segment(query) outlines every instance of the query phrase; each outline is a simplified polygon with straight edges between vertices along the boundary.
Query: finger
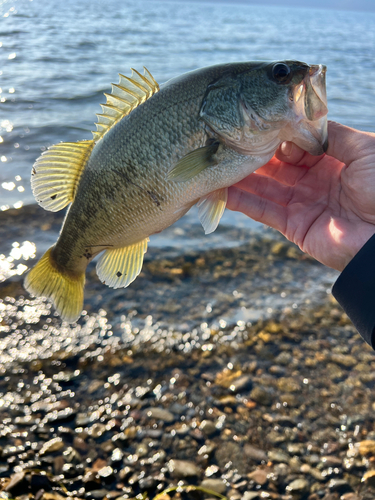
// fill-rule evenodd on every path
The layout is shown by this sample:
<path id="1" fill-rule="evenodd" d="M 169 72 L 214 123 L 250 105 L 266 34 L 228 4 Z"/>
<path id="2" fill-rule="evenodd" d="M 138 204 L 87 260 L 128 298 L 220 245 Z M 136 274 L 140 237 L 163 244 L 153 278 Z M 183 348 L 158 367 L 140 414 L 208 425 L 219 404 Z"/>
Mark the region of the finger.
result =
<path id="1" fill-rule="evenodd" d="M 328 136 L 329 138 L 327 154 L 336 158 L 340 161 L 348 165 L 355 160 L 371 154 L 375 154 L 375 134 L 372 133 L 359 131 L 333 121 L 328 121 Z M 369 141 L 370 137 L 374 140 Z"/>
<path id="2" fill-rule="evenodd" d="M 289 186 L 293 186 L 302 179 L 303 176 L 307 174 L 308 168 L 301 166 L 296 166 L 280 161 L 273 157 L 267 164 L 257 170 L 255 175 L 259 174 L 273 179 L 285 185 Z"/>
<path id="3" fill-rule="evenodd" d="M 283 162 L 298 166 L 304 166 L 310 168 L 316 165 L 316 164 L 324 155 L 317 156 L 313 156 L 305 151 L 295 144 L 291 142 L 283 142 L 275 153 L 276 158 Z"/>
<path id="4" fill-rule="evenodd" d="M 291 186 L 285 185 L 270 177 L 257 174 L 253 174 L 234 185 L 243 191 L 254 194 L 258 196 L 274 202 L 283 206 L 287 206 L 292 198 L 294 190 Z"/>
<path id="5" fill-rule="evenodd" d="M 229 187 L 228 194 L 227 208 L 233 211 L 241 212 L 254 220 L 267 225 L 283 233 L 285 232 L 287 216 L 286 209 L 278 204 L 260 197 L 251 193 L 247 193 L 235 187 Z"/>

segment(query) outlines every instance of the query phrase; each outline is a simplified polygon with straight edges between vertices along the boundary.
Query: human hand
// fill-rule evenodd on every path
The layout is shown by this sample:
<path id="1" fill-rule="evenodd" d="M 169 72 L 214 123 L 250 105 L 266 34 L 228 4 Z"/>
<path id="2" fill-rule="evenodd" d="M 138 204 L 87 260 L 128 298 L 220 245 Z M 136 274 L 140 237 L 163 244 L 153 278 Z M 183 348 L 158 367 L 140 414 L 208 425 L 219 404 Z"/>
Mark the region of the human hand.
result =
<path id="1" fill-rule="evenodd" d="M 334 122 L 329 122 L 328 127 L 329 143 L 327 153 L 318 157 L 312 156 L 291 143 L 283 143 L 273 158 L 265 165 L 234 186 L 229 189 L 227 208 L 242 212 L 255 220 L 277 229 L 287 238 L 299 246 L 301 250 L 329 267 L 342 271 L 354 256 L 375 232 L 375 134 L 358 131 Z"/>

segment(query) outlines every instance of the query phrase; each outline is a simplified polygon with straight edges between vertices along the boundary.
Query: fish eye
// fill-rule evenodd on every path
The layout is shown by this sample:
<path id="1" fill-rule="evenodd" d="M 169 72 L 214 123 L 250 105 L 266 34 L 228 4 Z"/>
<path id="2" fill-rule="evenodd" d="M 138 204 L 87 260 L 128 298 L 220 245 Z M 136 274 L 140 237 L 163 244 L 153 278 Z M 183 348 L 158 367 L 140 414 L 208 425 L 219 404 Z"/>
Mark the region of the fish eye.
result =
<path id="1" fill-rule="evenodd" d="M 273 66 L 272 71 L 272 75 L 275 81 L 279 83 L 288 83 L 291 71 L 289 66 L 283 63 L 277 63 Z"/>

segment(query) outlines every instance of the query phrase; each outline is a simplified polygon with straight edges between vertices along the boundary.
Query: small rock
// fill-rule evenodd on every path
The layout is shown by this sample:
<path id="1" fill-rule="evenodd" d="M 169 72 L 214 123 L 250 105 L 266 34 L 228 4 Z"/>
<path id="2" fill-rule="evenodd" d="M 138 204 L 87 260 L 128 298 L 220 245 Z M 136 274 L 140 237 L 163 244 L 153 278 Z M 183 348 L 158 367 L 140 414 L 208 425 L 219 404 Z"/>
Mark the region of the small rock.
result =
<path id="1" fill-rule="evenodd" d="M 364 474 L 361 481 L 368 485 L 372 487 L 375 487 L 375 470 L 370 470 Z"/>
<path id="2" fill-rule="evenodd" d="M 350 493 L 346 493 L 340 497 L 340 500 L 361 500 L 359 496 L 356 494 L 352 492 L 348 492 Z"/>
<path id="3" fill-rule="evenodd" d="M 290 365 L 293 359 L 292 355 L 288 352 L 287 351 L 283 351 L 274 359 L 275 363 L 280 364 L 284 366 Z"/>
<path id="4" fill-rule="evenodd" d="M 63 441 L 61 437 L 56 437 L 45 443 L 44 444 L 39 452 L 39 455 L 42 456 L 46 454 L 55 452 L 61 450 L 65 446 Z"/>
<path id="5" fill-rule="evenodd" d="M 190 461 L 180 460 L 176 460 L 172 459 L 167 464 L 169 471 L 174 478 L 181 478 L 196 477 L 200 475 L 200 469 L 194 463 Z"/>
<path id="6" fill-rule="evenodd" d="M 335 353 L 331 355 L 331 361 L 337 364 L 341 365 L 345 367 L 353 367 L 357 362 L 356 358 L 354 356 L 341 354 L 337 353 Z"/>
<path id="7" fill-rule="evenodd" d="M 112 467 L 110 466 L 105 466 L 98 471 L 98 475 L 103 478 L 107 478 L 113 475 L 114 473 L 114 471 Z"/>
<path id="8" fill-rule="evenodd" d="M 262 486 L 266 484 L 267 482 L 267 471 L 266 471 L 262 469 L 256 469 L 256 470 L 252 472 L 247 475 L 248 478 L 253 481 L 257 484 Z"/>
<path id="9" fill-rule="evenodd" d="M 215 422 L 213 422 L 209 420 L 203 420 L 200 425 L 199 428 L 202 432 L 204 435 L 209 437 L 216 433 L 217 431 L 217 429 L 214 423 Z"/>
<path id="10" fill-rule="evenodd" d="M 100 380 L 93 380 L 90 384 L 87 390 L 87 391 L 89 394 L 93 394 L 95 392 L 104 385 L 104 382 Z"/>
<path id="11" fill-rule="evenodd" d="M 95 439 L 96 439 L 102 436 L 106 430 L 106 426 L 104 424 L 98 423 L 94 423 L 89 429 L 89 434 Z"/>
<path id="12" fill-rule="evenodd" d="M 146 476 L 148 477 L 142 478 L 140 479 L 138 483 L 139 487 L 141 491 L 147 491 L 155 489 L 159 482 L 157 479 L 151 476 Z"/>
<path id="13" fill-rule="evenodd" d="M 201 486 L 201 487 L 215 492 L 219 494 L 224 495 L 226 491 L 227 488 L 225 483 L 220 479 L 216 479 L 212 478 L 213 479 L 206 479 L 202 481 Z"/>
<path id="14" fill-rule="evenodd" d="M 259 463 L 264 461 L 265 463 L 268 459 L 267 454 L 262 450 L 255 447 L 247 443 L 247 444 L 244 445 L 244 454 L 250 459 L 255 462 Z"/>
<path id="15" fill-rule="evenodd" d="M 355 445 L 358 449 L 359 452 L 362 456 L 367 455 L 375 455 L 375 441 L 371 440 L 365 440 L 360 442 Z"/>
<path id="16" fill-rule="evenodd" d="M 296 493 L 307 493 L 309 490 L 309 485 L 308 481 L 303 478 L 300 478 L 293 481 L 286 487 L 286 491 L 292 494 L 292 495 Z"/>
<path id="17" fill-rule="evenodd" d="M 337 492 L 340 494 L 346 493 L 347 492 L 351 492 L 353 489 L 348 482 L 342 479 L 338 479 L 332 478 L 328 483 L 328 487 L 331 493 L 332 492 Z"/>
<path id="18" fill-rule="evenodd" d="M 220 471 L 219 467 L 216 465 L 212 465 L 208 467 L 207 468 L 205 471 L 205 475 L 206 477 L 210 477 L 216 474 Z"/>
<path id="19" fill-rule="evenodd" d="M 81 452 L 85 453 L 89 450 L 89 446 L 88 445 L 81 437 L 75 436 L 73 440 L 73 447 Z"/>
<path id="20" fill-rule="evenodd" d="M 89 492 L 87 492 L 85 498 L 89 500 L 100 500 L 104 499 L 107 495 L 108 494 L 108 490 L 104 489 L 99 489 L 101 490 L 93 490 Z"/>
<path id="21" fill-rule="evenodd" d="M 54 458 L 54 471 L 55 475 L 58 475 L 62 473 L 64 464 L 65 464 L 65 460 L 63 456 L 61 455 Z"/>
<path id="22" fill-rule="evenodd" d="M 245 491 L 241 499 L 242 500 L 255 500 L 260 498 L 259 496 L 259 492 L 247 491 Z"/>
<path id="23" fill-rule="evenodd" d="M 280 450 L 270 450 L 268 453 L 268 457 L 270 461 L 280 463 L 288 463 L 290 459 L 290 456 L 284 452 Z"/>
<path id="24" fill-rule="evenodd" d="M 175 415 L 169 411 L 163 408 L 154 407 L 150 407 L 146 409 L 145 410 L 145 414 L 150 418 L 154 418 L 154 419 L 163 421 L 167 423 L 172 423 L 175 419 Z"/>
<path id="25" fill-rule="evenodd" d="M 234 379 L 229 387 L 229 390 L 234 393 L 238 393 L 251 388 L 252 384 L 252 378 L 248 375 L 244 375 L 240 377 L 235 379 Z"/>
<path id="26" fill-rule="evenodd" d="M 5 491 L 10 493 L 13 495 L 17 495 L 25 492 L 25 491 L 27 487 L 27 481 L 24 472 L 18 472 L 13 475 L 5 489 Z"/>
<path id="27" fill-rule="evenodd" d="M 119 448 L 117 448 L 113 450 L 111 457 L 111 462 L 114 463 L 121 462 L 124 456 L 124 455 L 123 451 Z"/>
<path id="28" fill-rule="evenodd" d="M 267 389 L 256 385 L 250 393 L 249 397 L 254 401 L 257 403 L 267 406 L 271 406 L 271 405 L 273 401 L 273 396 L 270 390 Z"/>

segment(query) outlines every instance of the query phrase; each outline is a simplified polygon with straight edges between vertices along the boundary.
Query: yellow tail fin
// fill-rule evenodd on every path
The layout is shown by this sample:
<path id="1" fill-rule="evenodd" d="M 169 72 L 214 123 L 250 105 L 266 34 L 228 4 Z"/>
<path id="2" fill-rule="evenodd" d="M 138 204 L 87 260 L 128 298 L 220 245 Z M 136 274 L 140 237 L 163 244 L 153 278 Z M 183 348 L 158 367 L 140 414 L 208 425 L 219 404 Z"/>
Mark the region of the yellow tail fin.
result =
<path id="1" fill-rule="evenodd" d="M 27 291 L 33 295 L 38 296 L 44 296 L 50 299 L 53 303 L 57 312 L 63 320 L 72 323 L 76 321 L 79 317 L 83 307 L 83 302 L 85 278 L 85 274 L 76 275 L 62 272 L 55 263 L 52 254 L 52 247 L 45 253 L 35 267 L 30 270 L 25 279 L 24 286 Z"/>

